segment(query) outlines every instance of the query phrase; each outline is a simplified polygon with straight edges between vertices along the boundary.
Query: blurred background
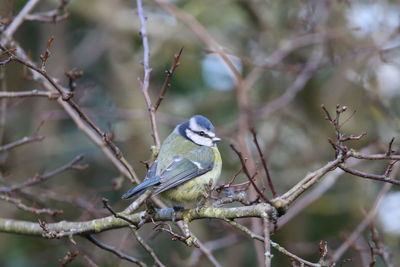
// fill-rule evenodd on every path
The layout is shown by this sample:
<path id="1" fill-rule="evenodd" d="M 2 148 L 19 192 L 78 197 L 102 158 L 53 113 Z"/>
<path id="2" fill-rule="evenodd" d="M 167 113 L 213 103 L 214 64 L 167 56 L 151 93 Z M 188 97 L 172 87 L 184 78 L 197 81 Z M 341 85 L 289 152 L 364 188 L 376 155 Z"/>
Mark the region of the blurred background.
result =
<path id="1" fill-rule="evenodd" d="M 350 144 L 353 148 L 376 152 L 385 152 L 390 139 L 398 136 L 400 124 L 400 4 L 396 1 L 331 1 L 243 0 L 170 1 L 174 8 L 170 9 L 153 1 L 144 1 L 150 45 L 150 64 L 151 68 L 150 95 L 154 101 L 157 97 L 174 55 L 183 47 L 180 64 L 157 114 L 160 136 L 163 140 L 177 124 L 196 114 L 206 115 L 213 122 L 223 139 L 219 146 L 224 163 L 221 182 L 227 182 L 241 166 L 228 144 L 237 143 L 238 119 L 237 89 L 230 71 L 199 34 L 199 29 L 182 18 L 182 14 L 195 18 L 231 59 L 236 69 L 244 78 L 255 71 L 254 82 L 247 90 L 251 125 L 255 127 L 268 162 L 272 178 L 279 194 L 284 193 L 309 172 L 318 169 L 336 156 L 327 140 L 335 136 L 320 107 L 322 103 L 333 113 L 337 104 L 348 106 L 345 118 L 356 112 L 343 127 L 344 133 L 358 135 L 365 131 L 367 136 Z M 46 71 L 67 87 L 68 81 L 64 73 L 70 69 L 83 70 L 84 76 L 78 80 L 74 99 L 103 131 L 112 132 L 116 144 L 141 178 L 147 169 L 141 162 L 150 159 L 153 142 L 147 110 L 138 80 L 143 77 L 143 52 L 135 1 L 117 0 L 73 1 L 67 7 L 69 18 L 56 24 L 25 21 L 15 34 L 15 39 L 38 65 L 49 38 L 54 37 Z M 128 180 L 121 178 L 118 171 L 93 142 L 85 136 L 57 103 L 44 98 L 0 99 L 5 106 L 0 115 L 5 121 L 0 127 L 0 146 L 36 134 L 45 136 L 44 141 L 28 144 L 0 154 L 0 182 L 2 186 L 21 183 L 36 174 L 48 172 L 65 164 L 78 155 L 84 154 L 88 169 L 66 171 L 45 182 L 12 194 L 31 206 L 61 209 L 64 213 L 55 217 L 27 213 L 6 202 L 0 202 L 0 217 L 32 221 L 43 220 L 47 222 L 88 220 L 109 214 L 102 207 L 101 198 L 106 196 L 116 210 L 123 210 L 129 203 L 119 198 L 131 185 Z M 364 212 L 369 210 L 383 184 L 345 174 L 333 177 L 324 194 L 302 210 L 279 230 L 272 239 L 297 255 L 311 261 L 318 260 L 318 242 L 325 239 L 333 252 L 364 218 Z M 87 266 L 87 256 L 100 266 L 129 266 L 126 262 L 96 247 L 83 238 L 75 237 L 76 246 L 66 239 L 54 240 L 1 233 L 0 238 L 0 262 L 2 266 L 54 266 L 73 247 L 81 252 L 70 266 Z M 213 253 L 223 266 L 257 266 L 257 259 L 253 241 L 221 221 L 202 220 L 191 223 L 191 230 L 207 245 L 219 244 Z M 167 233 L 154 234 L 153 225 L 146 225 L 139 231 L 167 266 L 209 266 L 209 261 L 178 241 L 173 242 Z M 399 189 L 395 185 L 385 198 L 375 221 L 383 242 L 393 253 L 393 264 L 400 267 L 400 204 Z M 18 63 L 12 62 L 0 68 L 2 74 L 1 91 L 43 90 L 40 84 L 29 79 L 29 73 Z M 133 237 L 129 229 L 118 229 L 98 234 L 97 238 L 151 264 L 152 260 Z M 352 260 L 343 266 L 364 266 L 369 260 L 370 231 L 366 231 L 353 247 L 342 258 Z M 0 17 L 3 29 L 28 1 L 1 0 Z M 382 175 L 387 162 L 360 162 L 354 168 Z M 57 8 L 59 1 L 42 0 L 33 13 Z M 273 250 L 273 266 L 291 266 L 288 258 Z M 287 92 L 284 104 L 271 107 L 272 102 Z M 288 52 L 275 63 L 271 57 L 277 51 Z M 378 256 L 376 266 L 386 266 Z M 257 155 L 249 134 L 250 149 Z M 245 175 L 240 175 L 237 182 L 246 181 Z M 291 90 L 295 82 L 300 83 L 297 90 Z M 399 144 L 396 139 L 392 148 L 397 149 Z"/>

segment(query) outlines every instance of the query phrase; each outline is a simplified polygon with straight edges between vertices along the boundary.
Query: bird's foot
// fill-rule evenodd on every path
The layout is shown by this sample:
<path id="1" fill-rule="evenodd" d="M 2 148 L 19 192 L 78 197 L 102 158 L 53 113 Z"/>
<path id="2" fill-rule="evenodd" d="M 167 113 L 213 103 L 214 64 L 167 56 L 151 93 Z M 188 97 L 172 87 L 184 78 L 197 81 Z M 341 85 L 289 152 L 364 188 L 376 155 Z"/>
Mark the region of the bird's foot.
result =
<path id="1" fill-rule="evenodd" d="M 195 211 L 198 216 L 202 208 L 206 207 L 207 202 L 207 198 L 202 198 L 198 203 L 196 206 Z"/>
<path id="2" fill-rule="evenodd" d="M 181 211 L 185 209 L 184 206 L 178 205 L 174 206 L 173 207 L 174 211 L 176 212 Z"/>
<path id="3" fill-rule="evenodd" d="M 176 213 L 180 211 L 183 211 L 185 208 L 183 206 L 177 205 L 175 206 L 173 206 L 172 211 L 173 209 L 172 218 L 172 222 L 176 222 Z"/>

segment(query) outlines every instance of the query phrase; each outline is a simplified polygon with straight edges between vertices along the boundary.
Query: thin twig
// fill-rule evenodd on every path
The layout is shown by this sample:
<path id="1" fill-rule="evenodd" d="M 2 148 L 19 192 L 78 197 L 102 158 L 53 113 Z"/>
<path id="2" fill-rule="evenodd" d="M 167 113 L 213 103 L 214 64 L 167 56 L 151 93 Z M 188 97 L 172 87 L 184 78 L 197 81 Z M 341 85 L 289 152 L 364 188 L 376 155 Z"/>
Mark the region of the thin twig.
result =
<path id="1" fill-rule="evenodd" d="M 166 77 L 162 86 L 159 96 L 157 100 L 153 106 L 154 112 L 156 112 L 161 103 L 164 98 L 166 92 L 169 88 L 171 84 L 170 83 L 171 80 L 176 69 L 176 68 L 180 66 L 180 64 L 179 60 L 183 50 L 183 46 L 178 53 L 174 55 L 174 59 L 172 64 L 169 70 L 166 71 Z"/>
<path id="2" fill-rule="evenodd" d="M 10 150 L 28 143 L 37 142 L 41 141 L 46 137 L 42 136 L 33 136 L 29 137 L 25 137 L 17 141 L 12 142 L 2 146 L 0 146 L 0 152 L 2 152 Z"/>
<path id="3" fill-rule="evenodd" d="M 266 175 L 269 187 L 271 191 L 272 195 L 273 198 L 277 197 L 277 193 L 276 192 L 270 175 L 269 170 L 267 166 L 266 160 L 259 144 L 257 139 L 257 135 L 255 129 L 251 127 L 250 132 L 252 133 L 253 137 L 253 141 L 255 144 L 258 152 L 264 169 L 266 173 Z"/>
<path id="4" fill-rule="evenodd" d="M 243 170 L 249 180 L 253 186 L 259 196 L 267 203 L 271 204 L 270 200 L 262 193 L 253 180 L 247 168 L 246 163 L 241 152 L 237 150 L 233 144 L 230 144 L 231 147 L 238 156 L 243 168 Z"/>
<path id="5" fill-rule="evenodd" d="M 368 173 L 353 169 L 349 168 L 344 166 L 344 164 L 339 165 L 339 167 L 344 171 L 351 174 L 359 177 L 364 178 L 370 179 L 378 181 L 385 182 L 397 185 L 400 185 L 400 180 L 394 179 L 389 177 L 385 175 L 380 175 Z"/>
<path id="6" fill-rule="evenodd" d="M 123 220 L 136 227 L 135 228 L 139 227 L 138 226 L 138 223 L 135 222 L 125 216 L 119 214 L 114 211 L 108 203 L 108 199 L 107 199 L 103 197 L 102 200 L 104 207 L 105 208 L 116 218 L 122 219 Z"/>
<path id="7" fill-rule="evenodd" d="M 144 240 L 139 234 L 138 231 L 137 231 L 133 229 L 134 230 L 132 230 L 137 240 L 140 244 L 150 255 L 153 259 L 156 265 L 160 266 L 161 267 L 165 267 L 165 266 L 160 260 L 154 251 Z"/>
<path id="8" fill-rule="evenodd" d="M 87 235 L 86 238 L 91 242 L 102 249 L 103 249 L 112 253 L 120 258 L 144 267 L 147 266 L 146 264 L 138 259 L 126 254 L 123 252 L 117 249 L 116 248 L 101 242 L 95 238 L 91 235 Z"/>
<path id="9" fill-rule="evenodd" d="M 233 176 L 228 182 L 224 184 L 218 185 L 215 187 L 215 190 L 218 192 L 222 191 L 222 189 L 223 189 L 231 187 L 232 184 L 240 174 L 243 170 L 243 168 L 241 165 L 241 167 Z"/>
<path id="10" fill-rule="evenodd" d="M 372 160 L 400 160 L 400 155 L 397 154 L 393 155 L 394 154 L 387 155 L 387 153 L 385 154 L 367 154 L 359 152 L 353 151 L 355 150 L 350 150 L 350 155 L 348 156 L 359 159 Z"/>

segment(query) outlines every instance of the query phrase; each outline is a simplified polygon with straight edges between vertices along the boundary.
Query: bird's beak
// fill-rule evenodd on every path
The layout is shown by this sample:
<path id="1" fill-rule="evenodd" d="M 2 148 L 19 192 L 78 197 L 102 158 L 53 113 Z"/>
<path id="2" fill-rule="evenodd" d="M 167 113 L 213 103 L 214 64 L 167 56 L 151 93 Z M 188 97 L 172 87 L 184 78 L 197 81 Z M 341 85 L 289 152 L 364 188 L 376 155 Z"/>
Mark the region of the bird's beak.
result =
<path id="1" fill-rule="evenodd" d="M 213 142 L 217 142 L 221 141 L 221 138 L 217 136 L 213 137 L 212 140 Z"/>

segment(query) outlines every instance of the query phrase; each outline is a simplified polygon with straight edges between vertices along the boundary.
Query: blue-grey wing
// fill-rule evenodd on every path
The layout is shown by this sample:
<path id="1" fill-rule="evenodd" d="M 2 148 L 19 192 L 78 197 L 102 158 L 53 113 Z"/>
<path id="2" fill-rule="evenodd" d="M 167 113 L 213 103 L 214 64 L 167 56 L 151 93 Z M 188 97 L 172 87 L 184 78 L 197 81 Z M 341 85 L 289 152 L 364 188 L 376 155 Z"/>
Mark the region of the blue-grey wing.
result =
<path id="1" fill-rule="evenodd" d="M 214 154 L 212 150 L 208 147 L 202 147 L 195 150 L 185 157 L 178 156 L 174 158 L 170 165 L 169 165 L 159 174 L 160 184 L 154 189 L 154 194 L 157 194 L 167 190 L 173 188 L 190 180 L 206 173 L 211 170 L 214 166 Z"/>
<path id="2" fill-rule="evenodd" d="M 148 171 L 144 180 L 140 183 L 132 188 L 124 194 L 123 194 L 121 198 L 123 199 L 127 199 L 143 194 L 147 189 L 160 183 L 160 179 L 156 175 L 157 164 L 157 160 L 153 162 L 153 163 L 148 170 Z"/>

